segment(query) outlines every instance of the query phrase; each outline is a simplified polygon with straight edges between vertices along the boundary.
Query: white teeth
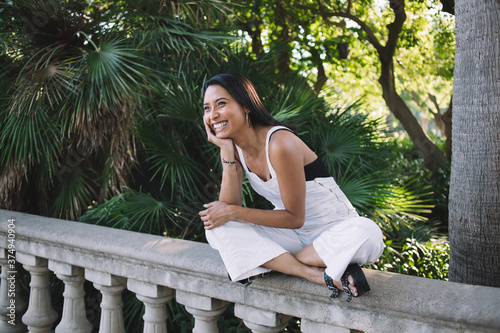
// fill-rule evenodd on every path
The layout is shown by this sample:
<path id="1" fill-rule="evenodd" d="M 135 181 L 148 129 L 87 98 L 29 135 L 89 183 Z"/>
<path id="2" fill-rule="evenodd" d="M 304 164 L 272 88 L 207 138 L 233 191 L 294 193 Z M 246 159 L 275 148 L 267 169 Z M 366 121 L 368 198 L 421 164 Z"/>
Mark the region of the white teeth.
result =
<path id="1" fill-rule="evenodd" d="M 213 125 L 214 129 L 217 130 L 222 128 L 226 126 L 228 122 L 226 121 L 224 122 L 220 122 Z"/>

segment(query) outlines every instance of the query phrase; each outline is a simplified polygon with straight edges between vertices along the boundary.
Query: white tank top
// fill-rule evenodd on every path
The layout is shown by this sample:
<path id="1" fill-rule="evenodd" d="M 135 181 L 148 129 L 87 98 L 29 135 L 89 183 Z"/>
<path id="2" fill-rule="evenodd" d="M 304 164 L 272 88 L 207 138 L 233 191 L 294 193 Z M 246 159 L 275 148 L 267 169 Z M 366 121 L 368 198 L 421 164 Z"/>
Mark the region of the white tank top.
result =
<path id="1" fill-rule="evenodd" d="M 352 217 L 358 216 L 356 211 L 345 195 L 340 189 L 332 177 L 322 177 L 306 182 L 305 220 L 304 227 L 295 230 L 308 238 L 317 238 L 316 233 L 321 232 L 331 224 Z M 238 146 L 236 146 L 242 166 L 249 181 L 253 189 L 272 203 L 276 209 L 285 209 L 281 196 L 277 175 L 270 161 L 269 152 L 269 142 L 272 134 L 278 130 L 285 129 L 290 131 L 287 127 L 281 126 L 274 126 L 267 132 L 265 147 L 267 163 L 271 178 L 267 181 L 262 180 L 259 176 L 250 171 L 246 165 L 243 152 Z"/>

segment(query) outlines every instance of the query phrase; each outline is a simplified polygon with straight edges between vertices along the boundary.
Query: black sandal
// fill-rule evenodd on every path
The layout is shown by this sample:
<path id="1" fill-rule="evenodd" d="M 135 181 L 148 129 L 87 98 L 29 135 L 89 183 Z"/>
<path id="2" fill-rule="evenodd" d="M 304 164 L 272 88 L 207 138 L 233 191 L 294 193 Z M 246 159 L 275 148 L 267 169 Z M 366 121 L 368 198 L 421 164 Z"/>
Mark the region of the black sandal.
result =
<path id="1" fill-rule="evenodd" d="M 247 286 L 251 284 L 257 277 L 261 277 L 262 278 L 270 276 L 270 272 L 266 272 L 258 275 L 249 277 L 245 279 L 233 281 L 241 284 L 245 286 Z M 231 282 L 231 278 L 229 274 L 228 273 L 228 277 Z"/>
<path id="2" fill-rule="evenodd" d="M 348 295 L 346 301 L 349 302 L 352 300 L 352 297 L 358 297 L 366 292 L 370 291 L 370 288 L 366 278 L 361 268 L 358 264 L 350 264 L 347 268 L 341 278 L 341 282 L 343 287 L 343 291 Z M 335 298 L 339 296 L 340 290 L 334 285 L 331 277 L 326 274 L 326 271 L 324 274 L 325 282 L 328 288 L 333 291 L 330 297 Z M 352 277 L 355 286 L 358 292 L 357 296 L 353 296 L 349 288 L 349 283 L 348 279 L 349 275 Z"/>
<path id="3" fill-rule="evenodd" d="M 333 284 L 333 280 L 325 271 L 324 274 L 324 279 L 327 286 L 329 290 L 332 290 L 332 294 L 329 296 L 332 298 L 336 298 L 339 296 L 340 290 Z"/>

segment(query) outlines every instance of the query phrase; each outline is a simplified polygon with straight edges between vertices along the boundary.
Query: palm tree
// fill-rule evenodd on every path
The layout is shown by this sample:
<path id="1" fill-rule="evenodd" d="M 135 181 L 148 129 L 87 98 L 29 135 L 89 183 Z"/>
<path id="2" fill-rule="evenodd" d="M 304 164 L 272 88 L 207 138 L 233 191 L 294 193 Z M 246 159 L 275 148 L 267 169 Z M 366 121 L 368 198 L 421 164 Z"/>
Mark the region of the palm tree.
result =
<path id="1" fill-rule="evenodd" d="M 162 81 L 183 63 L 187 63 L 203 54 L 225 36 L 219 33 L 210 31 L 215 21 L 227 12 L 225 4 L 214 0 L 177 1 L 175 7 L 154 1 L 139 2 L 87 1 L 73 2 L 16 0 L 6 3 L 0 17 L 2 46 L 0 60 L 4 69 L 1 76 L 0 151 L 0 192 L 3 198 L 2 207 L 10 209 L 74 219 L 81 215 L 93 201 L 99 202 L 120 194 L 131 184 L 133 171 L 139 167 L 140 144 L 133 133 L 137 124 L 143 121 L 144 111 L 154 106 L 153 96 L 162 89 Z M 203 15 L 210 19 L 202 20 Z"/>
<path id="2" fill-rule="evenodd" d="M 498 35 L 500 31 L 500 21 L 498 15 L 485 15 L 485 13 L 499 13 L 500 3 L 496 1 L 478 1 L 473 3 L 461 0 L 456 0 L 457 44 L 455 79 L 453 99 L 453 139 L 450 190 L 450 280 L 456 282 L 496 287 L 500 287 L 500 180 L 499 172 L 500 148 L 499 138 L 500 116 L 498 102 L 500 98 L 499 87 L 500 66 L 498 60 L 500 55 Z"/>

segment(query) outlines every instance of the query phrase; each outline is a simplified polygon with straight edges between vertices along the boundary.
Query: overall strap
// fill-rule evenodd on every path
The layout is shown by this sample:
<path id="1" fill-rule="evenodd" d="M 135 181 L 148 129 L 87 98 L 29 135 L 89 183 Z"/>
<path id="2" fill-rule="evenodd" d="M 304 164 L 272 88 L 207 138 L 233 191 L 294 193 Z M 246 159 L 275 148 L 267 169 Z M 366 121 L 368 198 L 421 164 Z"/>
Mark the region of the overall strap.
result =
<path id="1" fill-rule="evenodd" d="M 275 171 L 271 164 L 270 160 L 269 151 L 269 144 L 272 134 L 279 130 L 287 130 L 293 133 L 293 131 L 288 128 L 284 126 L 273 126 L 268 132 L 266 138 L 266 148 L 265 146 L 266 152 L 267 162 L 269 171 L 271 175 L 271 178 L 277 178 L 276 172 Z"/>

